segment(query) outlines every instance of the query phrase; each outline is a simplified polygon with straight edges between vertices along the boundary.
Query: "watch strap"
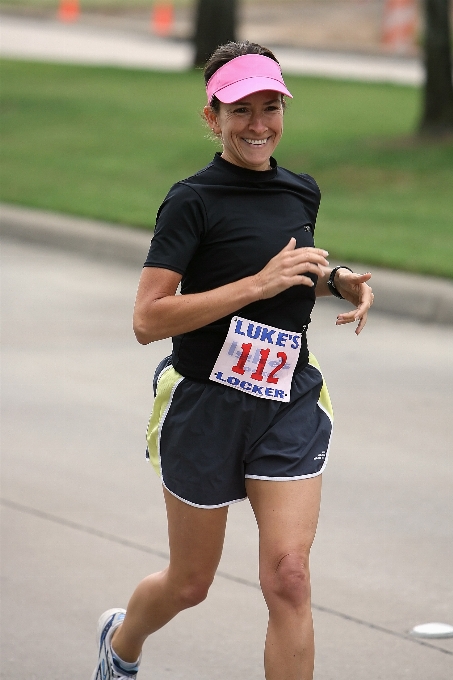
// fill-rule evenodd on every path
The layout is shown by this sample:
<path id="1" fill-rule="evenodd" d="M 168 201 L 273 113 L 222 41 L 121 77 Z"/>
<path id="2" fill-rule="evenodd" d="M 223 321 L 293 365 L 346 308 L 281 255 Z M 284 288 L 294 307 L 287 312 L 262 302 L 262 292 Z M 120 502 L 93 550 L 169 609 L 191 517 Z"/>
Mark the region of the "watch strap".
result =
<path id="1" fill-rule="evenodd" d="M 327 285 L 331 294 L 340 299 L 345 299 L 338 290 L 335 285 L 334 281 L 336 273 L 339 269 L 344 268 L 352 272 L 350 268 L 345 265 L 339 265 L 333 268 L 327 281 Z"/>

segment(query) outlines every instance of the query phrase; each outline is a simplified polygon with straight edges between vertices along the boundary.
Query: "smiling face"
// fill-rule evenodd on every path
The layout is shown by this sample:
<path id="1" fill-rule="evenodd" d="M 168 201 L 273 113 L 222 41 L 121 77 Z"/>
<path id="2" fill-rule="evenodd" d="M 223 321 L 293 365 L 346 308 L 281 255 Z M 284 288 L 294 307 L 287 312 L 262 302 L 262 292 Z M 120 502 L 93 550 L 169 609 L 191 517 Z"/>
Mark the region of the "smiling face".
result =
<path id="1" fill-rule="evenodd" d="M 223 147 L 222 157 L 229 162 L 244 168 L 252 170 L 268 170 L 270 166 L 269 160 L 281 138 L 283 130 L 283 106 L 282 97 L 279 93 L 271 91 L 264 91 L 254 93 L 241 100 L 230 104 L 220 103 L 220 109 L 217 113 L 211 106 L 205 106 L 204 113 L 208 124 L 214 133 L 221 138 Z"/>

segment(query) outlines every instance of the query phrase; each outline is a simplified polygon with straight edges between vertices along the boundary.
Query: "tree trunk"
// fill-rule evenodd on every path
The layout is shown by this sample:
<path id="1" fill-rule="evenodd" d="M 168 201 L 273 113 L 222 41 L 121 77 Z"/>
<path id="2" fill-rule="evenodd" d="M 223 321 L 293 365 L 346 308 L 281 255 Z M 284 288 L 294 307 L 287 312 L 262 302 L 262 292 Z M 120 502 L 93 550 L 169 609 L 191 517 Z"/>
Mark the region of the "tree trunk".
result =
<path id="1" fill-rule="evenodd" d="M 439 135 L 449 132 L 453 132 L 453 96 L 452 65 L 450 35 L 450 0 L 424 0 L 425 16 L 425 39 L 424 43 L 425 59 L 424 107 L 419 131 L 424 134 Z"/>
<path id="2" fill-rule="evenodd" d="M 194 66 L 204 66 L 205 63 L 218 46 L 230 41 L 236 40 L 237 11 L 237 0 L 198 0 L 197 5 L 195 33 L 194 39 L 195 47 L 195 53 Z"/>

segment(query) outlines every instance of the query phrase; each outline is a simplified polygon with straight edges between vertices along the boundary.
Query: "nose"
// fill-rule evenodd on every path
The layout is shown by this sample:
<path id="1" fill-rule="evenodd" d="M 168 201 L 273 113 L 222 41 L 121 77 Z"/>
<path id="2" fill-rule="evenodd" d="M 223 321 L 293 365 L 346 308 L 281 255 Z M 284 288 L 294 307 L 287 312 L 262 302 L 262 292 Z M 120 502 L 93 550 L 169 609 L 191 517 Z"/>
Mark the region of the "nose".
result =
<path id="1" fill-rule="evenodd" d="M 249 128 L 258 134 L 262 134 L 264 132 L 268 129 L 264 119 L 263 113 L 258 113 L 253 114 L 249 123 Z"/>

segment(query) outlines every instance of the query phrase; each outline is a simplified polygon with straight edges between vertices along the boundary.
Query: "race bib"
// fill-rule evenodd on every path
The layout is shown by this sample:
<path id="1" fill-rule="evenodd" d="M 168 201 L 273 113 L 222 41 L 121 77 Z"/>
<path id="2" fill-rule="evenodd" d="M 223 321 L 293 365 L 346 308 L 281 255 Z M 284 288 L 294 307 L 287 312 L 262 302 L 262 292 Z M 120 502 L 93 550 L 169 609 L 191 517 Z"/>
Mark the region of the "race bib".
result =
<path id="1" fill-rule="evenodd" d="M 289 403 L 292 379 L 300 351 L 302 334 L 286 331 L 260 323 L 234 316 L 231 321 L 228 333 L 210 376 L 210 380 L 229 386 L 257 397 Z"/>

